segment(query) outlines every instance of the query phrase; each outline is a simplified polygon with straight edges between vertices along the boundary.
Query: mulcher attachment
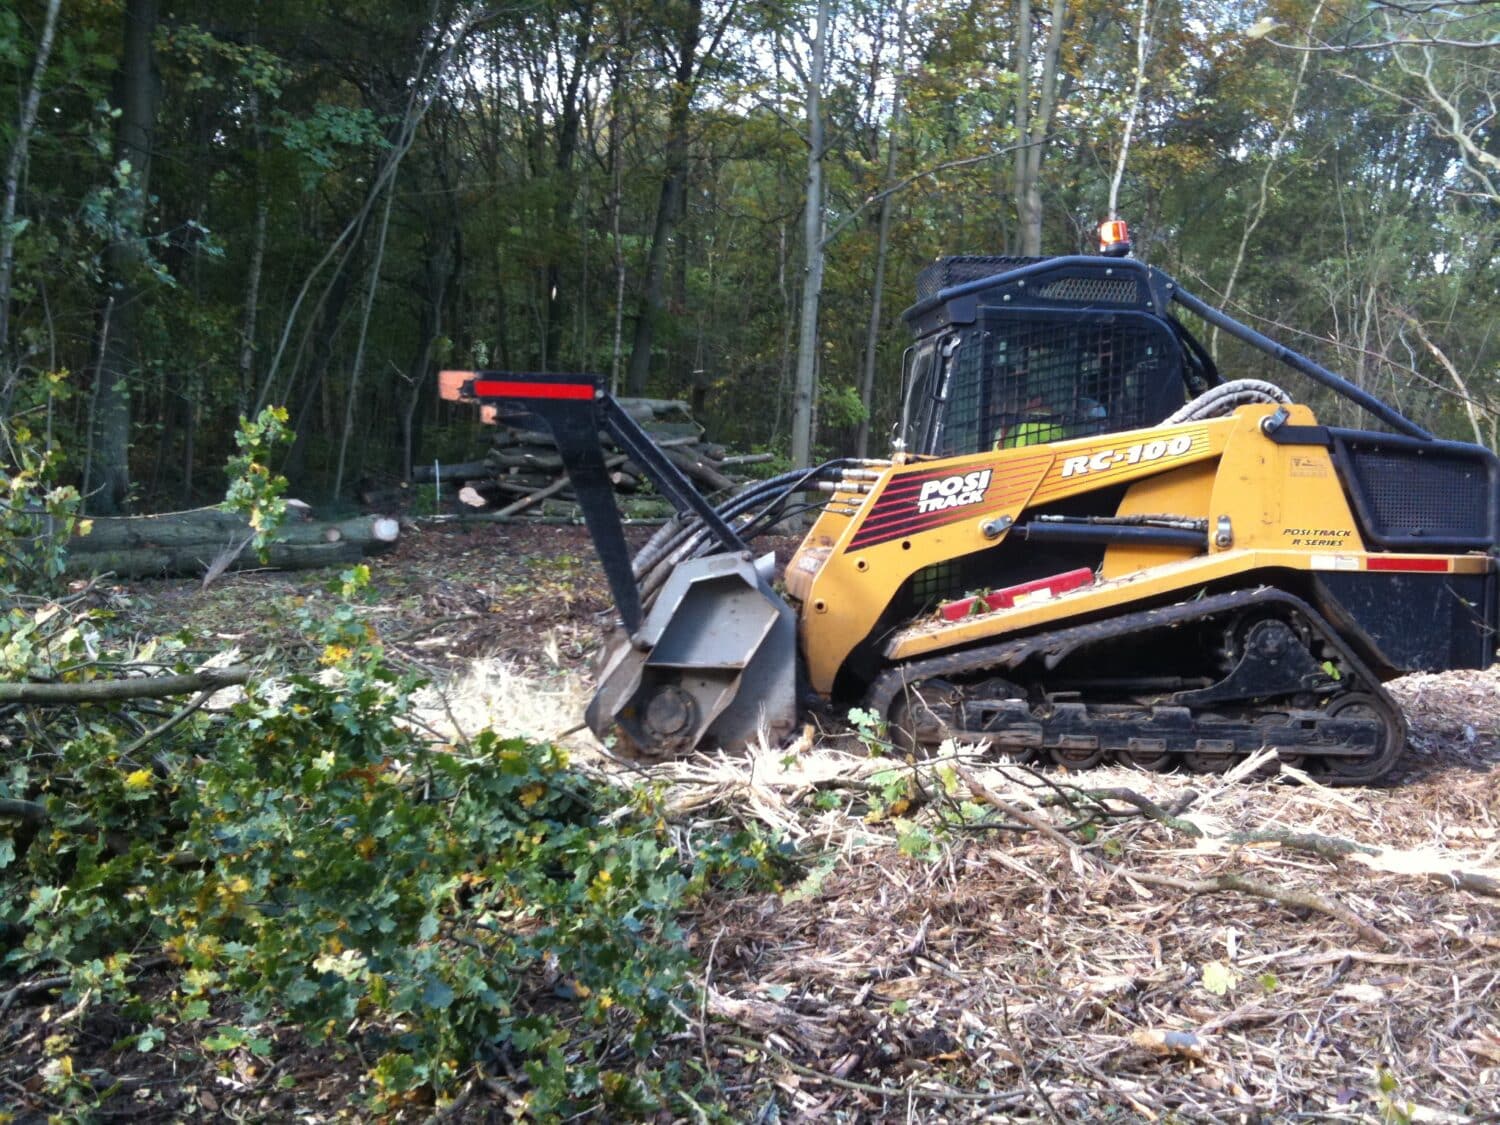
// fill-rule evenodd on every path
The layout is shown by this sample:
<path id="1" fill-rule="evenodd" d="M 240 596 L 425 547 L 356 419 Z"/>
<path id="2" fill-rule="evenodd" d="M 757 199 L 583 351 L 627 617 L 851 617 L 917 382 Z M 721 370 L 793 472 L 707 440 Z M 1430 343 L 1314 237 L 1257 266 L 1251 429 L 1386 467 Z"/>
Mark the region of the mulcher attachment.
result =
<path id="1" fill-rule="evenodd" d="M 612 591 L 621 622 L 600 662 L 597 693 L 586 710 L 587 724 L 602 741 L 618 734 L 620 749 L 640 757 L 670 756 L 709 746 L 741 751 L 764 737 L 773 746 L 792 730 L 796 716 L 796 621 L 791 608 L 768 586 L 769 557 L 758 565 L 740 536 L 605 390 L 599 376 L 484 372 L 443 372 L 441 384 L 444 397 L 530 415 L 552 432 Z M 710 540 L 715 552 L 681 562 L 658 590 L 643 598 L 606 470 L 598 435 L 606 430 L 662 494 Z"/>
<path id="2" fill-rule="evenodd" d="M 599 677 L 600 688 L 586 710 L 587 724 L 601 737 L 615 727 L 633 755 L 648 758 L 685 754 L 702 745 L 741 751 L 763 738 L 772 746 L 783 740 L 795 724 L 795 618 L 789 606 L 769 588 L 764 575 L 742 554 L 718 554 L 687 561 L 676 567 L 652 604 L 643 626 L 631 637 L 618 632 L 606 650 Z"/>

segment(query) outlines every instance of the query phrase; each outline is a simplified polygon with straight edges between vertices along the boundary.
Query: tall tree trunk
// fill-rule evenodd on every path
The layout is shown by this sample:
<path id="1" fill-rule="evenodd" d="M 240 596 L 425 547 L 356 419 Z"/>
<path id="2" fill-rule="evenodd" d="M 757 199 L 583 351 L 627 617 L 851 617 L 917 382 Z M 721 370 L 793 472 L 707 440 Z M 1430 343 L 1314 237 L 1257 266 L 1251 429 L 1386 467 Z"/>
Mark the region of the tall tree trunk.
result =
<path id="1" fill-rule="evenodd" d="M 447 223 L 436 240 L 436 249 L 426 256 L 426 301 L 420 315 L 417 345 L 408 372 L 410 389 L 402 413 L 400 431 L 402 454 L 402 479 L 410 482 L 418 451 L 418 429 L 415 422 L 422 403 L 428 398 L 434 383 L 429 370 L 433 346 L 442 333 L 443 317 L 450 287 L 454 282 L 459 269 L 458 233 L 460 222 L 455 196 L 450 194 Z M 446 188 L 447 176 L 440 174 Z"/>
<path id="2" fill-rule="evenodd" d="M 1067 15 L 1066 0 L 1052 0 L 1051 24 L 1044 49 L 1040 91 L 1037 110 L 1030 118 L 1029 129 L 1024 135 L 1027 142 L 1020 155 L 1025 164 L 1025 172 L 1018 196 L 1021 213 L 1020 231 L 1023 255 L 1036 256 L 1042 253 L 1043 211 L 1040 192 L 1041 168 L 1055 111 L 1059 56 Z"/>
<path id="3" fill-rule="evenodd" d="M 305 473 L 310 420 L 333 356 L 352 282 L 352 270 L 340 269 L 332 278 L 312 333 L 312 354 L 300 402 L 292 420 L 293 440 L 283 460 L 281 471 L 295 484 L 300 482 Z"/>
<path id="4" fill-rule="evenodd" d="M 677 64 L 675 68 L 665 150 L 665 166 L 627 375 L 627 387 L 631 396 L 645 393 L 656 323 L 662 309 L 668 250 L 677 225 L 688 165 L 690 112 L 695 89 L 696 60 L 703 12 L 702 0 L 688 0 L 684 20 L 679 34 Z"/>
<path id="5" fill-rule="evenodd" d="M 791 459 L 794 467 L 810 466 L 814 441 L 817 376 L 817 350 L 818 316 L 824 266 L 822 165 L 824 142 L 821 109 L 821 89 L 824 78 L 830 0 L 819 0 L 807 82 L 808 145 L 809 149 L 804 211 L 805 268 L 800 317 L 797 362 L 794 382 L 791 439 Z"/>
<path id="6" fill-rule="evenodd" d="M 856 438 L 857 457 L 867 457 L 874 402 L 874 386 L 877 363 L 890 224 L 894 195 L 890 190 L 894 184 L 902 113 L 904 55 L 907 33 L 908 2 L 903 0 L 899 8 L 892 83 L 892 109 L 889 124 L 883 188 L 885 192 L 880 202 L 877 229 L 877 242 L 870 317 L 868 323 L 861 382 L 861 400 L 864 410 Z"/>
<path id="7" fill-rule="evenodd" d="M 387 241 L 389 223 L 397 182 L 393 174 L 387 189 L 387 195 L 377 236 L 369 283 L 361 319 L 355 354 L 351 368 L 349 385 L 345 394 L 343 424 L 341 429 L 333 491 L 336 498 L 341 491 L 345 469 L 347 450 L 355 419 L 355 407 L 359 397 L 359 388 L 365 357 L 369 323 L 379 283 Z"/>
<path id="8" fill-rule="evenodd" d="M 1019 239 L 1015 252 L 1024 254 L 1026 222 L 1025 203 L 1028 194 L 1027 185 L 1028 166 L 1025 147 L 1030 138 L 1032 13 L 1031 0 L 1019 0 L 1018 6 L 1015 66 L 1016 85 L 1014 118 L 1017 146 L 1014 156 L 1014 176 L 1013 189 Z"/>
<path id="9" fill-rule="evenodd" d="M 1150 0 L 1140 0 L 1136 37 L 1136 68 L 1130 105 L 1125 123 L 1120 149 L 1110 185 L 1106 217 L 1112 220 L 1118 218 L 1118 197 L 1128 160 L 1134 129 L 1140 110 L 1146 67 L 1150 49 L 1149 36 Z"/>
<path id="10" fill-rule="evenodd" d="M 1316 31 L 1324 6 L 1324 0 L 1319 0 L 1307 25 L 1304 50 L 1299 53 L 1297 68 L 1287 107 L 1274 142 L 1267 154 L 1260 178 L 1257 197 L 1245 217 L 1241 236 L 1220 303 L 1222 309 L 1229 310 L 1251 238 L 1266 212 L 1270 196 L 1270 178 L 1286 139 L 1296 122 L 1296 113 L 1306 73 L 1313 53 Z M 1219 328 L 1215 325 L 1210 333 L 1209 352 L 1216 361 L 1219 357 Z"/>
<path id="11" fill-rule="evenodd" d="M 144 224 L 158 91 L 152 42 L 158 16 L 157 0 L 127 0 L 124 16 L 124 46 L 120 76 L 120 109 L 115 148 L 116 166 L 128 165 L 118 215 L 119 232 L 105 251 L 106 302 L 114 299 L 110 329 L 103 342 L 94 449 L 97 486 L 89 500 L 90 510 L 101 515 L 121 512 L 128 503 L 130 484 L 129 455 L 131 412 L 129 384 L 140 308 L 145 292 L 142 276 L 145 270 Z"/>
<path id="12" fill-rule="evenodd" d="M 49 0 L 39 41 L 30 84 L 24 99 L 18 130 L 6 164 L 3 202 L 0 206 L 0 417 L 8 417 L 17 377 L 17 368 L 12 359 L 9 343 L 9 314 L 13 277 L 16 232 L 15 219 L 21 174 L 24 167 L 30 135 L 34 128 L 39 109 L 42 86 L 53 43 L 61 0 Z"/>
<path id="13" fill-rule="evenodd" d="M 608 147 L 611 187 L 609 206 L 615 280 L 615 302 L 611 351 L 610 392 L 617 395 L 621 392 L 620 378 L 623 354 L 623 333 L 626 269 L 621 222 L 623 199 L 623 148 L 620 118 L 623 96 L 623 76 L 626 71 L 624 54 L 617 54 L 611 62 L 611 106 L 608 133 Z"/>
<path id="14" fill-rule="evenodd" d="M 586 0 L 576 10 L 579 23 L 573 50 L 574 63 L 565 83 L 559 124 L 555 165 L 553 214 L 554 234 L 553 247 L 559 246 L 573 208 L 574 179 L 571 173 L 579 138 L 582 108 L 579 94 L 590 51 L 593 10 L 592 0 Z M 546 268 L 547 291 L 545 309 L 546 352 L 549 362 L 557 369 L 561 369 L 560 353 L 563 327 L 562 270 L 555 251 Z M 562 53 L 559 40 L 557 46 L 559 57 Z"/>
<path id="15" fill-rule="evenodd" d="M 252 250 L 247 273 L 245 299 L 241 335 L 241 347 L 238 364 L 239 378 L 239 412 L 247 413 L 255 382 L 255 337 L 257 325 L 260 286 L 263 270 L 268 228 L 269 201 L 262 189 L 258 194 L 252 240 Z"/>
<path id="16" fill-rule="evenodd" d="M 250 123 L 254 133 L 254 189 L 256 202 L 251 251 L 245 285 L 245 301 L 242 321 L 240 354 L 238 360 L 239 388 L 237 407 L 240 413 L 247 413 L 254 388 L 255 340 L 258 316 L 259 294 L 268 232 L 269 200 L 263 181 L 264 138 L 260 124 L 259 94 L 252 88 L 248 98 Z"/>

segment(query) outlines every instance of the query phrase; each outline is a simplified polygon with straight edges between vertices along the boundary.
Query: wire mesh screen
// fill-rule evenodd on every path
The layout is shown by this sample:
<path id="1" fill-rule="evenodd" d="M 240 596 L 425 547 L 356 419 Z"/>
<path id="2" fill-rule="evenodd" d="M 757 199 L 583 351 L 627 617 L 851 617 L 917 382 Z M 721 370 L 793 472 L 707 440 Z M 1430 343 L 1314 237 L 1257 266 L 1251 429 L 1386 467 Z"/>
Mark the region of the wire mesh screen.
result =
<path id="1" fill-rule="evenodd" d="M 930 565 L 915 572 L 909 581 L 909 597 L 913 607 L 931 606 L 943 601 L 959 596 L 955 591 L 959 588 L 959 569 L 954 560 Z"/>
<path id="2" fill-rule="evenodd" d="M 1366 518 L 1369 536 L 1380 544 L 1438 549 L 1446 545 L 1461 547 L 1492 543 L 1496 530 L 1491 524 L 1491 498 L 1494 485 L 1490 461 L 1480 453 L 1447 453 L 1349 441 L 1342 444 L 1354 477 L 1349 483 Z"/>
<path id="3" fill-rule="evenodd" d="M 919 272 L 916 285 L 919 301 L 925 301 L 946 288 L 1045 260 L 1033 257 L 988 255 L 964 255 L 940 258 Z"/>
<path id="4" fill-rule="evenodd" d="M 1181 358 L 1175 340 L 1157 323 L 1146 318 L 1079 319 L 1050 317 L 1017 309 L 1014 313 L 988 315 L 965 333 L 941 383 L 939 409 L 921 452 L 945 456 L 969 454 L 990 448 L 1013 448 L 1156 424 L 1182 399 Z"/>

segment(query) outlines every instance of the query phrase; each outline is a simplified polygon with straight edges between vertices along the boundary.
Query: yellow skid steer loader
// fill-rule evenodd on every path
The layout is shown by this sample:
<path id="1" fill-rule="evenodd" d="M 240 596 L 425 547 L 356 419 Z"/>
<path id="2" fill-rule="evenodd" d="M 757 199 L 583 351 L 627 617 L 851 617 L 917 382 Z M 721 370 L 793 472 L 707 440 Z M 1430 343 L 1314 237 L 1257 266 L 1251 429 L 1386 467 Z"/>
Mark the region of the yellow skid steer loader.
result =
<path id="1" fill-rule="evenodd" d="M 913 750 L 951 739 L 1081 769 L 1109 759 L 1151 770 L 1221 771 L 1265 746 L 1330 784 L 1369 784 L 1390 771 L 1405 745 L 1404 717 L 1381 683 L 1409 671 L 1488 667 L 1495 656 L 1500 615 L 1495 556 L 1500 494 L 1496 455 L 1476 445 L 1440 440 L 1361 388 L 1205 304 L 1165 274 L 1125 255 L 941 258 L 919 278 L 920 301 L 904 314 L 916 338 L 904 362 L 904 416 L 889 460 L 840 459 L 757 483 L 715 506 L 701 496 L 591 375 L 444 372 L 444 395 L 532 415 L 553 430 L 611 585 L 621 621 L 605 650 L 587 720 L 597 734 L 646 759 L 784 739 L 806 712 L 864 706 L 888 720 L 896 737 Z M 1338 396 L 1362 408 L 1380 429 L 1330 427 L 1271 382 L 1225 378 L 1177 313 L 1181 309 L 1285 364 L 1331 404 Z M 631 558 L 599 447 L 605 429 L 680 512 Z M 784 572 L 751 545 L 793 512 L 811 505 L 819 514 Z"/>

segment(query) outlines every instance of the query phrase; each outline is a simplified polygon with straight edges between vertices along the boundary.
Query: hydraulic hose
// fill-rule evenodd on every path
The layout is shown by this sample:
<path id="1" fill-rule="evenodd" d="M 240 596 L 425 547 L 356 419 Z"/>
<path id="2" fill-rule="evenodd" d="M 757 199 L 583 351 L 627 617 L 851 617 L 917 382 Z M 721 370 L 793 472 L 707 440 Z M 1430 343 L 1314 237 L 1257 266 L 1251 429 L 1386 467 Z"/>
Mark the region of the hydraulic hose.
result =
<path id="1" fill-rule="evenodd" d="M 658 532 L 636 557 L 634 566 L 644 604 L 649 602 L 676 566 L 703 553 L 710 540 L 708 530 L 698 518 L 678 519 Z M 747 538 L 758 536 L 774 523 L 765 522 L 770 513 L 776 512 L 791 494 L 802 489 L 810 482 L 820 478 L 841 473 L 843 469 L 856 463 L 849 459 L 836 459 L 807 470 L 794 470 L 754 484 L 725 502 L 716 509 L 728 523 L 757 508 L 761 508 L 737 529 L 742 532 L 755 529 Z"/>
<path id="2" fill-rule="evenodd" d="M 1274 384 L 1257 379 L 1242 379 L 1217 385 L 1204 392 L 1166 418 L 1161 424 L 1166 425 L 1226 416 L 1239 406 L 1249 404 L 1286 404 L 1291 402 L 1291 396 Z"/>

